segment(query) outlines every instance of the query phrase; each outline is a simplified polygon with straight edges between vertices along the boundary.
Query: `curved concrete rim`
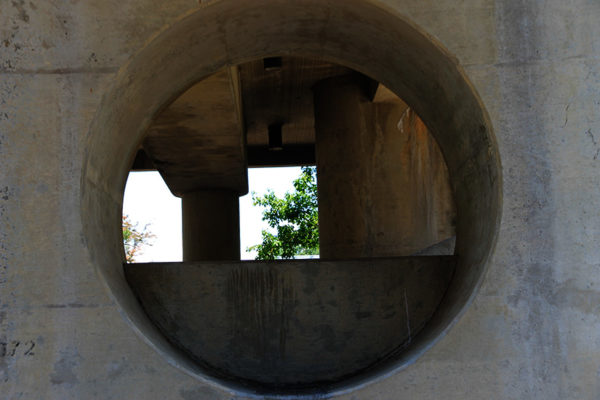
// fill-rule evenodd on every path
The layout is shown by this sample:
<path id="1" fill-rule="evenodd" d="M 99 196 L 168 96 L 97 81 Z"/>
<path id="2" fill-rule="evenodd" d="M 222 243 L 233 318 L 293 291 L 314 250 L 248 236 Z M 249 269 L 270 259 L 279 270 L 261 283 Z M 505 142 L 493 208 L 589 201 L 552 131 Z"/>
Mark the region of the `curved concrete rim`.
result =
<path id="1" fill-rule="evenodd" d="M 173 365 L 206 382 L 233 393 L 251 396 L 264 394 L 284 398 L 318 394 L 341 394 L 384 378 L 408 366 L 441 338 L 467 308 L 481 283 L 496 241 L 500 223 L 502 198 L 500 158 L 491 123 L 483 104 L 457 61 L 435 40 L 395 11 L 371 0 L 300 0 L 292 2 L 285 0 L 223 0 L 210 3 L 168 27 L 146 44 L 119 72 L 104 97 L 90 128 L 82 174 L 81 195 L 81 215 L 85 239 L 91 261 L 126 320 L 138 334 Z M 456 252 L 460 261 L 445 298 L 427 327 L 417 336 L 408 348 L 370 369 L 357 372 L 356 376 L 299 393 L 292 393 L 244 384 L 230 377 L 207 371 L 171 345 L 148 319 L 125 280 L 122 267 L 123 252 L 120 228 L 124 185 L 136 150 L 154 116 L 194 83 L 224 67 L 263 57 L 293 55 L 324 59 L 353 68 L 380 81 L 404 99 L 423 119 L 436 139 L 447 162 L 458 214 Z"/>

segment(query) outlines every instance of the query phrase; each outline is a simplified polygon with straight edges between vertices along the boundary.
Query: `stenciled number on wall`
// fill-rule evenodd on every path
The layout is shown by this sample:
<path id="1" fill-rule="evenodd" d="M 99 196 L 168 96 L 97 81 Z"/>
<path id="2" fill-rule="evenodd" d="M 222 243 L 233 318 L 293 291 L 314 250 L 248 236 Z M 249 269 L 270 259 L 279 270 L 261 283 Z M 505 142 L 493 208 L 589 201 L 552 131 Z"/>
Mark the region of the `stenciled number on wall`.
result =
<path id="1" fill-rule="evenodd" d="M 23 342 L 16 340 L 8 342 L 0 342 L 0 358 L 8 357 L 27 356 L 32 356 L 36 353 L 32 352 L 36 345 L 35 341 L 30 340 Z"/>

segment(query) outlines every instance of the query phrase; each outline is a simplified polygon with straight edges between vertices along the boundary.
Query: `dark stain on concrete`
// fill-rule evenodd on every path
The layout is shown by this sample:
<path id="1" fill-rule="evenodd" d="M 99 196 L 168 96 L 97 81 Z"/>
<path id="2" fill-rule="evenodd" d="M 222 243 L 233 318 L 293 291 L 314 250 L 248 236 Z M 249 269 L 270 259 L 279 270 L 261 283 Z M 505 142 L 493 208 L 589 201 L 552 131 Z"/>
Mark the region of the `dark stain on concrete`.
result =
<path id="1" fill-rule="evenodd" d="M 593 160 L 598 160 L 598 158 L 600 154 L 600 147 L 593 134 L 591 129 L 588 129 L 585 133 L 591 140 L 595 151 L 595 155 L 593 156 Z"/>
<path id="2" fill-rule="evenodd" d="M 16 0 L 18 1 L 13 1 L 11 2 L 14 8 L 15 7 L 19 13 L 19 19 L 20 19 L 25 22 L 29 22 L 30 18 L 25 9 L 25 1 L 23 0 Z"/>
<path id="3" fill-rule="evenodd" d="M 567 307 L 576 309 L 585 314 L 597 315 L 600 311 L 600 292 L 593 290 L 586 289 L 582 290 L 575 287 L 570 287 L 566 284 L 560 286 L 554 290 L 552 298 L 549 299 L 550 304 L 562 307 L 566 306 Z"/>
<path id="4" fill-rule="evenodd" d="M 517 237 L 505 241 L 506 249 L 498 248 L 496 254 L 506 251 L 512 263 L 505 268 L 516 284 L 507 299 L 508 303 L 520 317 L 511 325 L 512 340 L 522 345 L 523 353 L 521 357 L 526 360 L 527 368 L 521 368 L 520 380 L 533 382 L 531 390 L 535 391 L 544 386 L 544 391 L 555 393 L 556 398 L 565 398 L 568 390 L 564 384 L 562 367 L 557 357 L 567 350 L 556 328 L 564 313 L 557 313 L 551 302 L 557 287 L 556 278 L 555 235 L 549 234 L 556 231 L 554 214 L 558 208 L 554 196 L 555 190 L 554 169 L 551 162 L 553 149 L 547 136 L 549 131 L 543 118 L 526 118 L 527 128 L 523 128 L 525 119 L 515 117 L 519 110 L 534 109 L 546 100 L 539 97 L 546 83 L 533 68 L 524 68 L 518 72 L 518 80 L 514 71 L 503 71 L 499 76 L 505 83 L 502 87 L 502 96 L 511 99 L 510 107 L 503 112 L 511 118 L 500 119 L 496 129 L 508 134 L 503 140 L 510 143 L 513 148 L 523 150 L 508 154 L 501 162 L 508 173 L 503 176 L 506 190 L 503 217 L 505 228 L 516 220 L 522 228 Z M 512 2 L 497 2 L 499 59 L 528 62 L 538 58 L 539 43 L 544 41 L 545 29 L 539 20 L 540 4 L 521 0 Z"/>
<path id="5" fill-rule="evenodd" d="M 527 301 L 527 296 L 532 295 L 542 299 L 544 302 L 553 307 L 562 308 L 566 307 L 575 309 L 584 314 L 598 314 L 600 311 L 600 292 L 593 289 L 584 289 L 578 288 L 575 284 L 570 281 L 564 283 L 560 283 L 555 280 L 545 272 L 539 264 L 535 263 L 531 265 L 525 278 L 526 283 L 533 289 L 528 291 L 520 290 L 507 297 L 508 302 L 510 306 L 515 308 L 519 306 L 519 303 Z M 538 324 L 543 322 L 542 316 L 539 316 Z"/>
<path id="6" fill-rule="evenodd" d="M 74 371 L 77 367 L 82 357 L 75 351 L 68 351 L 64 353 L 60 360 L 55 363 L 53 372 L 50 376 L 50 382 L 54 385 L 71 385 L 79 383 L 79 380 Z"/>
<path id="7" fill-rule="evenodd" d="M 244 342 L 250 341 L 249 345 L 254 349 L 256 354 L 262 355 L 267 354 L 277 354 L 276 358 L 285 358 L 285 349 L 290 317 L 295 299 L 293 287 L 286 278 L 285 274 L 274 269 L 263 270 L 259 269 L 234 269 L 228 279 L 227 286 L 228 300 L 232 306 L 235 319 L 233 324 L 236 338 Z M 275 339 L 277 335 L 277 351 L 270 349 Z M 251 332 L 256 333 L 251 337 L 247 337 L 243 332 Z"/>
<path id="8" fill-rule="evenodd" d="M 7 382 L 9 379 L 9 371 L 8 358 L 3 356 L 0 356 L 0 381 L 3 382 Z M 6 338 L 2 337 L 0 337 L 0 343 L 4 343 L 6 342 Z M 0 348 L 0 355 L 2 355 L 5 351 L 3 348 Z"/>
<path id="9" fill-rule="evenodd" d="M 42 307 L 52 309 L 71 308 L 97 308 L 100 306 L 97 304 L 88 304 L 72 303 L 69 303 L 65 304 L 47 304 Z"/>

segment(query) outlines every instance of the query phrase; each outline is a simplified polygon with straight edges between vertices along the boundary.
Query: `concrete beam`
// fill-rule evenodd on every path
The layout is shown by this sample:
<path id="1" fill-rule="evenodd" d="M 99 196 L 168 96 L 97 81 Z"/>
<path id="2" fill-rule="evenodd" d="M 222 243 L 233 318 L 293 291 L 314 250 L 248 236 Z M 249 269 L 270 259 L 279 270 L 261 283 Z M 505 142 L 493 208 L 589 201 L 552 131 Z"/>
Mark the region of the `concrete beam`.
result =
<path id="1" fill-rule="evenodd" d="M 222 70 L 192 86 L 156 117 L 142 146 L 174 195 L 181 197 L 185 193 L 203 189 L 223 189 L 237 192 L 239 196 L 248 192 L 246 165 L 245 140 L 241 104 L 238 68 L 232 67 Z"/>
<path id="2" fill-rule="evenodd" d="M 256 146 L 248 147 L 247 151 L 248 163 L 248 167 L 266 167 L 289 166 L 297 166 L 314 165 L 316 161 L 315 156 L 315 144 L 306 144 L 302 145 L 298 145 L 289 145 L 284 147 L 278 151 L 274 151 L 265 146 Z"/>

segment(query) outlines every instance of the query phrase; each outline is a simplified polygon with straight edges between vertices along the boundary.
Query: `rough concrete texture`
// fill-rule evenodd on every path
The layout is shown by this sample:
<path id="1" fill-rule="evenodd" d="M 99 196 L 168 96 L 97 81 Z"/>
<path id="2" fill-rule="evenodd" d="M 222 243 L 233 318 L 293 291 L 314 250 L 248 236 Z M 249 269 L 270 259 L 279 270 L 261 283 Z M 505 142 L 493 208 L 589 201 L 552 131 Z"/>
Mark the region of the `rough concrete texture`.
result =
<path id="1" fill-rule="evenodd" d="M 227 68 L 194 85 L 179 97 L 155 118 L 143 143 L 143 148 L 173 194 L 180 197 L 188 193 L 207 188 L 227 190 L 243 195 L 248 192 L 247 165 L 239 89 L 239 80 L 237 68 Z"/>
<path id="2" fill-rule="evenodd" d="M 367 4 L 381 4 L 422 29 L 443 45 L 466 73 L 488 111 L 502 157 L 503 215 L 496 246 L 479 290 L 472 303 L 442 339 L 409 366 L 370 385 L 339 395 L 339 399 L 595 399 L 600 397 L 600 261 L 600 191 L 600 4 L 593 0 L 474 0 L 454 1 L 367 0 Z M 168 362 L 141 339 L 119 311 L 112 289 L 108 291 L 96 271 L 97 261 L 92 262 L 81 216 L 81 184 L 91 123 L 119 70 L 158 33 L 200 7 L 196 0 L 158 1 L 154 0 L 84 1 L 79 2 L 4 0 L 0 2 L 0 343 L 0 393 L 6 399 L 241 399 L 245 397 L 196 379 Z M 118 212 L 109 215 L 118 231 Z M 341 5 L 329 0 L 332 10 Z M 248 29 L 248 38 L 257 40 Z"/>
<path id="3" fill-rule="evenodd" d="M 342 76 L 321 81 L 314 88 L 316 150 L 319 214 L 320 256 L 324 258 L 379 257 L 403 256 L 415 253 L 453 236 L 456 213 L 445 162 L 439 148 L 422 121 L 403 101 L 396 97 L 383 101 L 370 101 L 354 76 Z"/>
<path id="4" fill-rule="evenodd" d="M 170 341 L 204 365 L 208 374 L 226 382 L 249 387 L 255 392 L 270 393 L 318 392 L 323 384 L 330 386 L 344 377 L 349 377 L 390 361 L 396 352 L 402 352 L 428 321 L 442 299 L 453 274 L 456 256 L 412 257 L 335 261 L 305 260 L 301 261 L 125 264 L 126 277 L 144 309 Z"/>

